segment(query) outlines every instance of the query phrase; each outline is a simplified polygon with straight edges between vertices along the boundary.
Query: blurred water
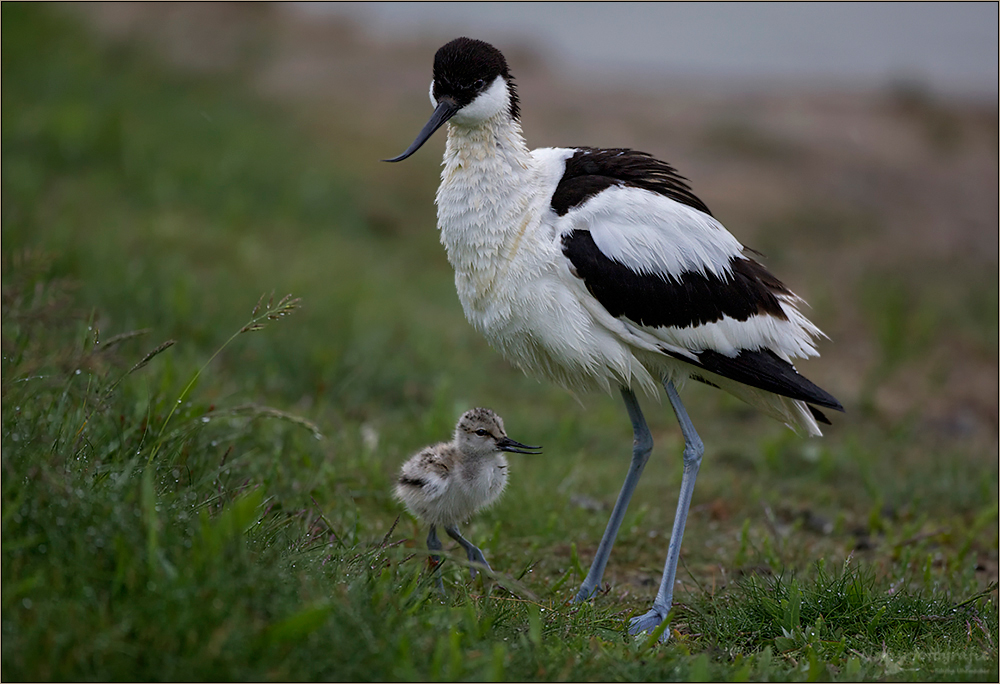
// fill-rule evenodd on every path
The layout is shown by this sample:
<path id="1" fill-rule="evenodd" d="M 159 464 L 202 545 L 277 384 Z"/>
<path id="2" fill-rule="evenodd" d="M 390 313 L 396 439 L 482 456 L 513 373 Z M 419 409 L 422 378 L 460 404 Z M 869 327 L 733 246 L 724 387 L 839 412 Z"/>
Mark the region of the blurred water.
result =
<path id="1" fill-rule="evenodd" d="M 386 40 L 435 39 L 443 42 L 462 33 L 500 44 L 516 42 L 534 48 L 556 68 L 570 76 L 612 78 L 633 84 L 655 76 L 750 88 L 791 83 L 857 87 L 876 87 L 900 81 L 922 85 L 937 93 L 995 100 L 998 90 L 998 3 L 503 3 L 296 3 L 296 11 L 352 17 L 374 35 Z"/>

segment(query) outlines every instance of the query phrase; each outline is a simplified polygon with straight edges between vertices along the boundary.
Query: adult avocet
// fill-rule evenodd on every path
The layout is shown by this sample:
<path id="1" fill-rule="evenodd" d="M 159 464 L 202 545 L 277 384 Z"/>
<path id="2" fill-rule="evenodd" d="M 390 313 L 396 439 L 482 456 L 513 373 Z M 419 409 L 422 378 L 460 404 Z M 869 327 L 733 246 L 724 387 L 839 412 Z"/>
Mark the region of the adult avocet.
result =
<path id="1" fill-rule="evenodd" d="M 448 123 L 441 184 L 436 196 L 440 237 L 456 273 L 456 287 L 467 319 L 510 361 L 528 373 L 543 376 L 569 388 L 619 387 L 632 423 L 635 438 L 630 468 L 589 572 L 575 598 L 587 601 L 599 586 L 619 526 L 653 444 L 634 392 L 639 388 L 653 395 L 662 382 L 685 439 L 681 489 L 662 580 L 652 608 L 629 625 L 632 633 L 654 630 L 669 612 L 686 515 L 704 449 L 674 386 L 688 377 L 728 391 L 800 431 L 819 436 L 818 422 L 829 423 L 817 407 L 844 410 L 836 399 L 798 373 L 791 359 L 818 355 L 813 341 L 823 333 L 796 309 L 801 299 L 769 272 L 716 219 L 671 166 L 644 153 L 626 149 L 564 148 L 528 149 L 521 133 L 518 93 L 502 52 L 485 42 L 460 37 L 437 50 L 429 94 L 435 111 L 412 145 L 392 162 L 410 157 L 441 125 Z"/>

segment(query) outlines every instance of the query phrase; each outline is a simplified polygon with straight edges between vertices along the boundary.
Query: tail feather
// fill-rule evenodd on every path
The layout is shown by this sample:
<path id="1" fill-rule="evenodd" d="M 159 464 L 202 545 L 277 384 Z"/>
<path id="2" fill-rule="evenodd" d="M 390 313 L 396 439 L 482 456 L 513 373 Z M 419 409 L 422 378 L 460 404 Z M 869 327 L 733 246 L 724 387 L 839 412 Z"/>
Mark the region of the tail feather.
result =
<path id="1" fill-rule="evenodd" d="M 690 376 L 694 379 L 716 387 L 733 395 L 750 405 L 759 409 L 771 417 L 780 421 L 797 433 L 809 436 L 823 436 L 818 423 L 830 424 L 829 420 L 819 411 L 805 402 L 746 385 L 725 377 L 708 373 L 698 373 Z"/>
<path id="2" fill-rule="evenodd" d="M 697 360 L 696 365 L 715 374 L 764 391 L 827 408 L 843 411 L 843 407 L 836 398 L 798 373 L 793 365 L 769 350 L 744 350 L 732 357 L 710 350 L 696 352 Z"/>

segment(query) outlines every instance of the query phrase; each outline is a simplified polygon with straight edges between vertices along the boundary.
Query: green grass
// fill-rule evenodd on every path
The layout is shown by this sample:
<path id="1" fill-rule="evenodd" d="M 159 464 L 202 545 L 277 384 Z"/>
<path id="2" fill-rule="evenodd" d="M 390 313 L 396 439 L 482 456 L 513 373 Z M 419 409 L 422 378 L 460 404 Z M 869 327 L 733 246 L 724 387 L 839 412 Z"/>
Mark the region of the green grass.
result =
<path id="1" fill-rule="evenodd" d="M 316 140 L 294 112 L 254 98 L 238 79 L 180 76 L 135 47 L 98 45 L 72 23 L 38 6 L 3 4 L 2 209 L 2 677 L 11 680 L 628 680 L 997 679 L 997 596 L 979 566 L 997 560 L 997 462 L 990 446 L 929 434 L 915 417 L 892 421 L 869 408 L 844 415 L 823 441 L 803 441 L 725 396 L 691 386 L 688 405 L 709 446 L 685 540 L 670 643 L 659 645 L 625 635 L 625 625 L 655 594 L 680 477 L 679 436 L 665 407 L 645 402 L 657 447 L 622 528 L 607 574 L 609 589 L 587 606 L 568 603 L 602 533 L 607 510 L 626 468 L 630 431 L 618 401 L 604 397 L 574 398 L 509 368 L 464 322 L 433 224 L 433 164 L 407 172 L 427 177 L 398 192 L 414 203 L 383 211 L 353 168 L 361 141 Z M 494 581 L 470 583 L 458 556 L 445 561 L 446 601 L 437 600 L 426 572 L 422 530 L 391 498 L 392 475 L 409 452 L 447 436 L 460 412 L 475 404 L 496 408 L 517 440 L 545 444 L 545 456 L 513 461 L 511 487 L 499 505 L 475 518 L 466 529 L 499 571 Z M 901 346 L 901 337 L 944 314 L 910 305 L 905 277 L 891 290 L 863 289 L 884 365 L 872 383 L 919 362 L 922 350 Z M 274 293 L 272 314 L 289 292 L 302 300 L 277 321 L 255 307 L 262 293 Z M 956 324 L 971 346 L 995 353 L 996 336 Z M 995 310 L 995 294 L 971 302 L 967 317 Z M 397 213 L 420 227 L 393 227 Z"/>

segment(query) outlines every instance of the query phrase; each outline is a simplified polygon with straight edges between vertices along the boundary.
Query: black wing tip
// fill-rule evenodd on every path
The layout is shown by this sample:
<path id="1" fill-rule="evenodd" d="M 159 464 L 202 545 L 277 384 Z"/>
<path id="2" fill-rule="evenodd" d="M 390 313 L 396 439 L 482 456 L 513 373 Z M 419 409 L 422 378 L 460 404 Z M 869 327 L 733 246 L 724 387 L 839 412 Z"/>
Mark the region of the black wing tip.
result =
<path id="1" fill-rule="evenodd" d="M 829 423 L 828 419 L 812 405 L 840 412 L 846 411 L 841 403 L 832 395 L 798 373 L 792 364 L 782 359 L 770 350 L 743 350 L 733 358 L 712 350 L 705 350 L 697 353 L 697 362 L 679 354 L 670 354 L 676 358 L 704 369 L 715 374 L 746 385 L 805 402 L 818 421 Z"/>
<path id="2" fill-rule="evenodd" d="M 812 396 L 804 397 L 803 400 L 808 404 L 814 404 L 821 407 L 843 413 L 846 411 L 842 404 L 834 397 L 829 393 L 816 385 L 803 376 L 799 376 L 810 386 Z M 814 407 L 810 406 L 811 411 Z"/>
<path id="3" fill-rule="evenodd" d="M 836 403 L 836 405 L 827 407 L 842 413 L 846 413 L 846 409 L 843 406 L 839 401 L 834 400 Z"/>
<path id="4" fill-rule="evenodd" d="M 832 425 L 832 424 L 828 417 L 819 410 L 813 406 L 807 404 L 807 407 L 815 420 L 819 423 L 827 425 Z"/>
<path id="5" fill-rule="evenodd" d="M 803 376 L 799 375 L 793 384 L 775 389 L 763 388 L 789 398 L 805 402 L 811 410 L 818 408 L 840 412 L 846 411 L 838 400 Z"/>
<path id="6" fill-rule="evenodd" d="M 832 423 L 824 413 L 807 401 L 806 405 L 813 417 L 820 423 L 828 425 L 832 425 Z M 826 395 L 830 397 L 831 403 L 820 404 L 825 408 L 837 411 L 842 413 L 846 413 L 845 408 L 834 398 L 830 395 Z"/>

